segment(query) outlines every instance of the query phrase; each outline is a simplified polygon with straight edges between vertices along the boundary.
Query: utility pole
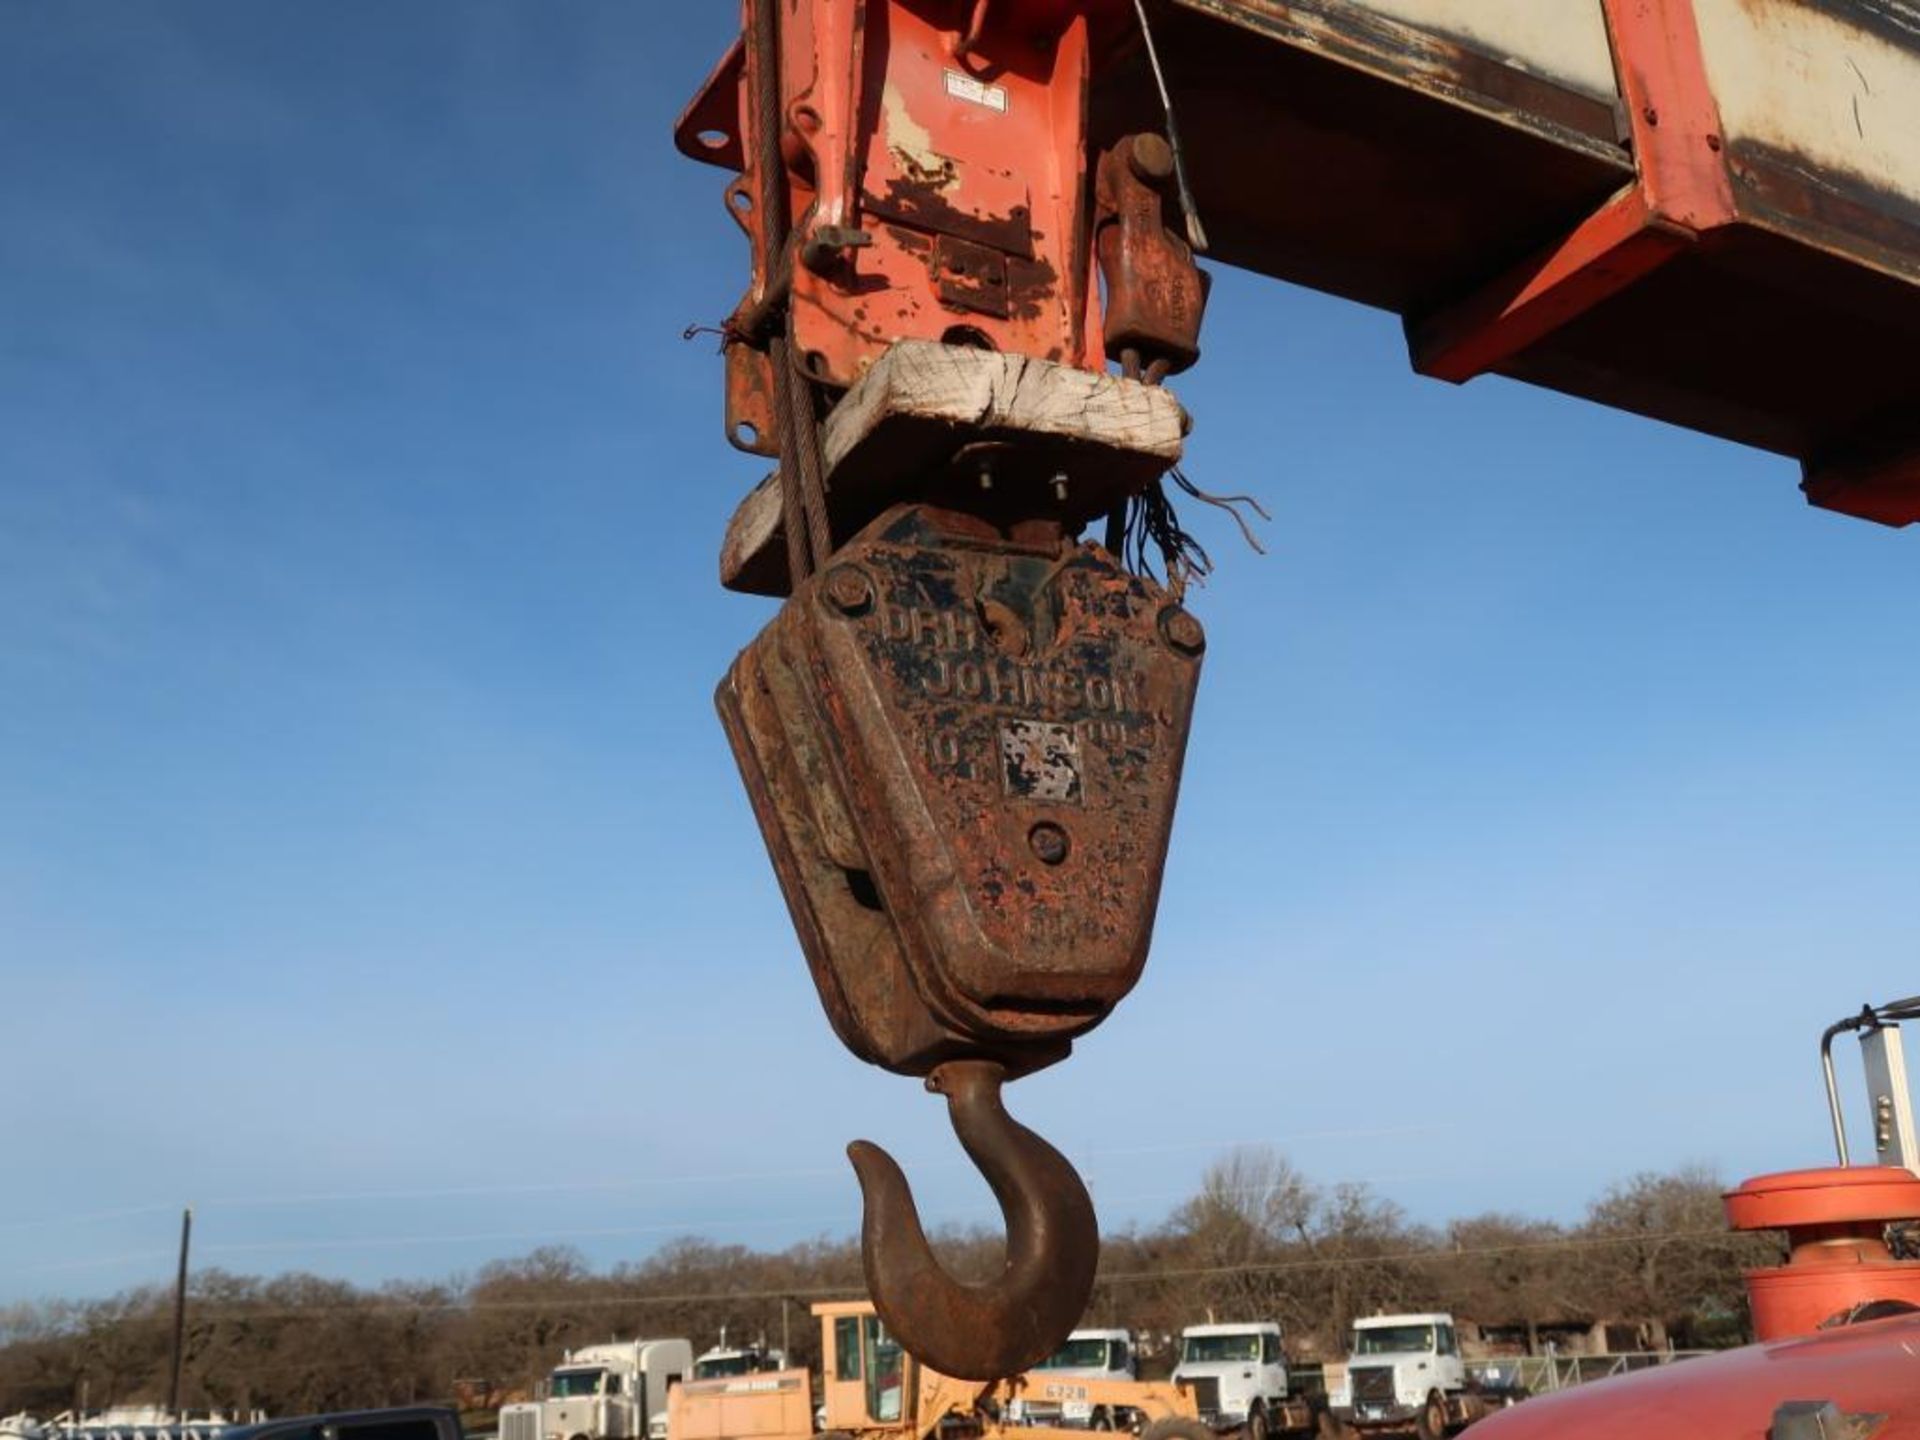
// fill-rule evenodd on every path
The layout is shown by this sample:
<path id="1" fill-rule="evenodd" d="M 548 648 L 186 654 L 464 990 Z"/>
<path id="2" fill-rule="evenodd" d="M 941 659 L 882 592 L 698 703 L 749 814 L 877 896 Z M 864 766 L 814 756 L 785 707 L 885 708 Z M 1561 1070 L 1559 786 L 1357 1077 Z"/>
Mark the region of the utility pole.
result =
<path id="1" fill-rule="evenodd" d="M 173 1313 L 171 1378 L 169 1393 L 168 1410 L 170 1422 L 178 1423 L 181 1419 L 180 1400 L 183 1360 L 185 1298 L 192 1219 L 192 1211 L 189 1206 L 183 1213 Z"/>

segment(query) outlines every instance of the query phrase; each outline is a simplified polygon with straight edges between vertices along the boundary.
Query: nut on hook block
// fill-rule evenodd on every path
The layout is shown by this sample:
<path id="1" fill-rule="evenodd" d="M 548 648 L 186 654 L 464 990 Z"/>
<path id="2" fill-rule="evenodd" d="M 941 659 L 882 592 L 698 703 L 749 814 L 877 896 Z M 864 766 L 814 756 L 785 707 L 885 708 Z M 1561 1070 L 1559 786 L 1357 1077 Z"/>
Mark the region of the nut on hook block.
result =
<path id="1" fill-rule="evenodd" d="M 960 1379 L 992 1381 L 1026 1371 L 1052 1353 L 1083 1315 L 1093 1287 L 1099 1252 L 1097 1221 L 1086 1187 L 1061 1153 L 1008 1115 L 1000 1100 L 1005 1068 L 990 1060 L 956 1060 L 934 1069 L 927 1088 L 946 1095 L 955 1133 L 992 1188 L 1006 1220 L 1006 1261 L 999 1276 L 974 1284 L 952 1278 L 932 1253 L 903 1173 L 884 1149 L 858 1140 L 848 1150 L 864 1194 L 862 1253 L 870 1293 L 876 1309 L 894 1337 L 931 1370 Z"/>

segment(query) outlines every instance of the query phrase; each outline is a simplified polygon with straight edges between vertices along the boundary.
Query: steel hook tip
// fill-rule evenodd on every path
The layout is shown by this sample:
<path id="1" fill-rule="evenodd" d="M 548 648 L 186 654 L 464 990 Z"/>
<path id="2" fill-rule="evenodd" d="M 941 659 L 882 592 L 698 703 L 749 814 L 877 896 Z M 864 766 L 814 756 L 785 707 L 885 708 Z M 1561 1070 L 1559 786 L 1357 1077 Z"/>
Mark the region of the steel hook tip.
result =
<path id="1" fill-rule="evenodd" d="M 1056 1350 L 1084 1314 L 1093 1286 L 1099 1248 L 1097 1221 L 1087 1189 L 1064 1155 L 1009 1116 L 1000 1101 L 1005 1068 L 987 1060 L 958 1060 L 935 1068 L 927 1087 L 947 1096 L 954 1132 L 996 1195 L 1006 1223 L 1006 1260 L 1001 1274 L 983 1283 L 960 1282 L 944 1269 L 932 1252 L 904 1173 L 888 1153 L 868 1141 L 855 1141 L 847 1148 L 863 1193 L 862 1255 L 869 1289 L 876 1310 L 894 1337 L 926 1367 L 954 1378 L 989 1382 L 1026 1371 Z"/>

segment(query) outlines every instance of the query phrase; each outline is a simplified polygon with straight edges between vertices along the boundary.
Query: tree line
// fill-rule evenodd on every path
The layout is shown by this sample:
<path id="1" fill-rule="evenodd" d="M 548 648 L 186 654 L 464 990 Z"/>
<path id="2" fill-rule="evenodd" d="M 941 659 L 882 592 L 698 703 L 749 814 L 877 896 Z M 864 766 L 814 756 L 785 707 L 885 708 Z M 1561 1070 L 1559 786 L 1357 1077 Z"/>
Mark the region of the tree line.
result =
<path id="1" fill-rule="evenodd" d="M 1540 1344 L 1540 1329 L 1610 1326 L 1639 1349 L 1737 1344 L 1748 1338 L 1741 1270 L 1779 1258 L 1775 1240 L 1726 1232 L 1716 1176 L 1698 1169 L 1636 1176 L 1608 1188 L 1575 1225 L 1491 1213 L 1436 1226 L 1419 1225 L 1363 1184 L 1316 1184 L 1271 1149 L 1238 1149 L 1213 1164 L 1196 1193 L 1156 1226 L 1107 1234 L 1087 1324 L 1126 1326 L 1152 1342 L 1201 1319 L 1279 1319 L 1300 1358 L 1336 1357 L 1351 1319 L 1387 1310 L 1440 1309 L 1524 1343 Z M 190 1278 L 182 1398 L 187 1408 L 282 1414 L 429 1401 L 482 1410 L 527 1392 L 569 1346 L 638 1335 L 683 1335 L 704 1349 L 724 1325 L 730 1338 L 786 1345 L 793 1364 L 815 1364 L 818 1344 L 808 1304 L 862 1292 L 857 1241 L 822 1239 L 771 1252 L 683 1237 L 641 1259 L 596 1272 L 573 1250 L 551 1247 L 488 1264 L 466 1279 L 363 1287 L 299 1272 L 263 1278 L 202 1269 Z M 149 1285 L 98 1300 L 33 1302 L 0 1308 L 0 1414 L 165 1401 L 170 1365 L 171 1289 Z M 935 1243 L 956 1274 L 985 1276 L 1000 1264 L 1000 1240 L 985 1230 L 948 1230 Z"/>

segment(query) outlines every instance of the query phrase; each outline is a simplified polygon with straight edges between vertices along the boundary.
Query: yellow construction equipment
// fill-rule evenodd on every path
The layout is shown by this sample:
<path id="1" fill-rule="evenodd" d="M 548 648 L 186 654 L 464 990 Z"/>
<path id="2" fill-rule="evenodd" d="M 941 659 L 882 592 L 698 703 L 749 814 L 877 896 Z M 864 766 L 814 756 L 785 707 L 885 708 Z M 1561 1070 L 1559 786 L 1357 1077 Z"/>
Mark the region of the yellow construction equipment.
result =
<path id="1" fill-rule="evenodd" d="M 824 1302 L 811 1307 L 821 1326 L 821 1373 L 818 1429 L 835 1440 L 996 1440 L 1086 1440 L 1084 1432 L 1006 1421 L 1009 1401 L 1023 1398 L 1045 1403 L 1076 1402 L 1139 1416 L 1143 1440 L 1213 1440 L 1212 1432 L 1200 1421 L 1191 1391 L 1171 1383 L 1020 1375 L 993 1382 L 964 1381 L 938 1373 L 917 1362 L 887 1331 L 869 1300 Z M 805 1368 L 681 1383 L 669 1391 L 668 1440 L 807 1440 L 817 1431 L 813 1379 Z"/>

